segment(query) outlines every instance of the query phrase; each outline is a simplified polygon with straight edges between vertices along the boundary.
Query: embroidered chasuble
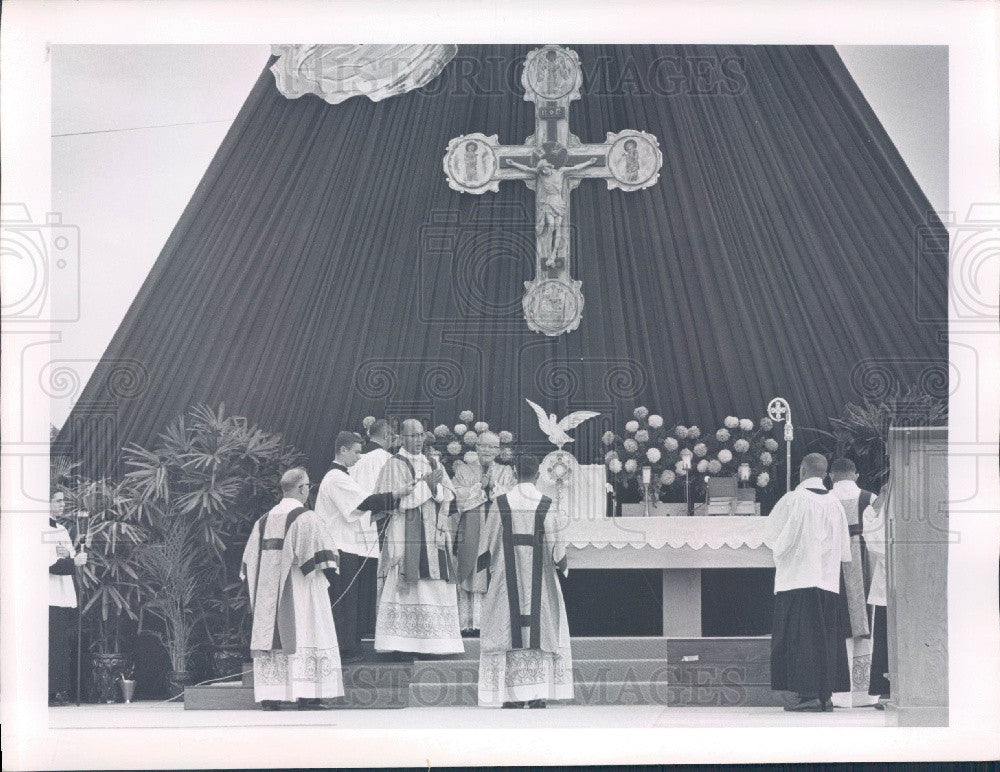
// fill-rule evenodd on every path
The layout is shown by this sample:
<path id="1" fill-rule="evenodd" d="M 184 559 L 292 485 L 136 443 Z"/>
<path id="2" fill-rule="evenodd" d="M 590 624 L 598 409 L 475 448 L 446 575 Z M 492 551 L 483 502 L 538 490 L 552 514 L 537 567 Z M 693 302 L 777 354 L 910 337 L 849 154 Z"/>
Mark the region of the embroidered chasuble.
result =
<path id="1" fill-rule="evenodd" d="M 480 533 L 487 506 L 499 496 L 505 493 L 517 483 L 512 467 L 494 462 L 485 470 L 478 460 L 472 463 L 456 462 L 454 472 L 454 482 L 458 520 L 455 542 L 457 565 L 458 601 L 461 629 L 466 630 L 479 629 L 483 594 L 486 588 L 486 574 L 476 570 L 479 553 Z M 487 481 L 485 487 L 483 483 L 484 475 Z"/>
<path id="2" fill-rule="evenodd" d="M 465 651 L 459 630 L 452 533 L 455 528 L 450 506 L 454 493 L 450 479 L 446 476 L 434 492 L 422 481 L 390 512 L 372 512 L 372 517 L 380 522 L 381 550 L 378 569 L 378 604 L 375 639 L 375 650 L 445 654 Z M 401 488 L 438 467 L 438 463 L 421 454 L 411 454 L 402 449 L 386 461 L 376 484 L 376 493 L 390 492 Z"/>
<path id="3" fill-rule="evenodd" d="M 254 665 L 254 700 L 291 701 L 300 698 L 332 698 L 344 695 L 338 643 L 327 590 L 328 582 L 322 570 L 337 568 L 336 552 L 317 516 L 294 499 L 285 498 L 254 525 L 244 552 L 240 575 L 247 583 L 252 613 L 251 651 Z"/>
<path id="4" fill-rule="evenodd" d="M 851 637 L 846 640 L 847 653 L 851 674 L 851 692 L 838 692 L 833 695 L 833 704 L 839 707 L 851 707 L 871 705 L 878 699 L 869 694 L 873 646 L 871 631 L 872 613 L 867 601 L 873 578 L 872 564 L 874 556 L 870 555 L 863 530 L 866 518 L 871 519 L 871 505 L 875 499 L 875 494 L 860 488 L 851 479 L 834 483 L 832 492 L 843 506 L 848 525 L 852 558 L 851 562 L 842 564 L 842 578 L 841 605 L 850 620 Z"/>
<path id="5" fill-rule="evenodd" d="M 491 504 L 481 534 L 478 570 L 486 575 L 486 590 L 483 602 L 480 640 L 479 705 L 499 706 L 506 702 L 536 700 L 571 700 L 573 696 L 572 665 L 568 624 L 557 571 L 566 571 L 565 524 L 559 520 L 550 498 L 543 496 L 533 484 L 520 484 Z"/>

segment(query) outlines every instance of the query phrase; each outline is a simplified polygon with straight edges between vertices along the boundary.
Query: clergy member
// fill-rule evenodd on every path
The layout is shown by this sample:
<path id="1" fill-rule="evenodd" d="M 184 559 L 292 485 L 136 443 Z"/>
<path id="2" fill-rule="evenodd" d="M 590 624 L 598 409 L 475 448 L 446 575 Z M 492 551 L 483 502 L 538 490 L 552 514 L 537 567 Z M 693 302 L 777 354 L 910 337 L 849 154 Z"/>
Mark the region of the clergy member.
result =
<path id="1" fill-rule="evenodd" d="M 886 612 L 887 602 L 886 527 L 885 521 L 889 496 L 889 483 L 883 485 L 871 507 L 865 511 L 863 534 L 871 562 L 871 584 L 868 596 L 868 602 L 872 615 L 872 651 L 869 690 L 869 694 L 880 700 L 874 706 L 880 709 L 884 708 L 884 699 L 890 696 L 890 683 L 887 678 L 888 669 L 887 626 Z"/>
<path id="2" fill-rule="evenodd" d="M 567 573 L 565 525 L 558 516 L 552 501 L 536 488 L 539 462 L 534 456 L 522 455 L 516 461 L 517 485 L 490 504 L 481 535 L 481 566 L 489 575 L 482 611 L 478 697 L 479 705 L 508 708 L 544 708 L 547 700 L 573 700 L 572 664 L 568 623 L 557 572 Z"/>
<path id="3" fill-rule="evenodd" d="M 858 475 L 854 462 L 843 457 L 833 461 L 830 468 L 830 476 L 833 483 L 832 493 L 840 502 L 844 509 L 850 535 L 852 562 L 842 564 L 842 580 L 840 597 L 841 614 L 849 620 L 851 635 L 846 641 L 847 658 L 851 674 L 851 691 L 833 694 L 832 700 L 835 707 L 858 707 L 875 705 L 878 699 L 869 695 L 869 689 L 872 655 L 871 621 L 867 598 L 872 579 L 871 564 L 863 532 L 865 522 L 872 519 L 871 505 L 877 497 L 874 493 L 860 488 L 857 484 Z"/>
<path id="4" fill-rule="evenodd" d="M 798 695 L 797 704 L 785 708 L 792 711 L 832 711 L 831 693 L 850 689 L 850 681 L 844 641 L 849 634 L 841 621 L 839 601 L 841 562 L 851 561 L 850 538 L 842 505 L 823 485 L 828 463 L 822 455 L 811 452 L 800 464 L 800 484 L 777 502 L 765 525 L 765 543 L 772 551 L 775 567 L 775 599 L 771 659 L 771 685 L 774 690 L 792 691 Z"/>
<path id="5" fill-rule="evenodd" d="M 337 638 L 328 592 L 328 580 L 323 569 L 336 569 L 336 552 L 319 518 L 305 506 L 310 490 L 309 477 L 303 468 L 293 468 L 284 473 L 280 481 L 283 497 L 273 509 L 255 523 L 244 552 L 240 575 L 247 581 L 252 613 L 251 653 L 253 658 L 254 697 L 265 710 L 278 710 L 281 702 L 297 700 L 299 709 L 323 709 L 323 699 L 341 697 L 344 693 Z"/>
<path id="6" fill-rule="evenodd" d="M 453 486 L 439 463 L 423 454 L 425 431 L 420 421 L 408 418 L 401 426 L 402 448 L 385 463 L 376 485 L 376 492 L 394 492 L 407 485 L 414 487 L 392 510 L 372 513 L 377 520 L 387 520 L 378 569 L 379 591 L 375 638 L 375 651 L 426 654 L 462 653 L 464 649 L 459 629 L 452 536 L 454 525 L 449 516 L 449 503 L 454 497 Z"/>
<path id="7" fill-rule="evenodd" d="M 487 431 L 479 434 L 476 445 L 476 460 L 469 463 L 457 461 L 454 468 L 454 483 L 459 519 L 455 541 L 458 570 L 458 605 L 460 625 L 464 635 L 479 629 L 482 596 L 485 591 L 485 574 L 476 570 L 481 525 L 488 505 L 511 488 L 516 482 L 514 471 L 510 466 L 494 462 L 500 450 L 499 435 Z"/>
<path id="8" fill-rule="evenodd" d="M 340 431 L 335 440 L 335 460 L 324 477 L 317 494 L 316 513 L 328 528 L 338 553 L 339 572 L 328 572 L 330 598 L 340 646 L 341 661 L 350 663 L 361 658 L 359 616 L 374 600 L 378 545 L 378 535 L 371 517 L 371 510 L 384 511 L 397 507 L 400 497 L 410 492 L 411 486 L 401 486 L 397 491 L 373 495 L 374 479 L 368 478 L 368 486 L 361 483 L 350 473 L 367 457 L 380 452 L 388 459 L 388 452 L 378 450 L 362 455 L 362 437 L 354 432 Z M 377 435 L 388 444 L 390 431 Z M 389 423 L 382 421 L 386 429 Z"/>

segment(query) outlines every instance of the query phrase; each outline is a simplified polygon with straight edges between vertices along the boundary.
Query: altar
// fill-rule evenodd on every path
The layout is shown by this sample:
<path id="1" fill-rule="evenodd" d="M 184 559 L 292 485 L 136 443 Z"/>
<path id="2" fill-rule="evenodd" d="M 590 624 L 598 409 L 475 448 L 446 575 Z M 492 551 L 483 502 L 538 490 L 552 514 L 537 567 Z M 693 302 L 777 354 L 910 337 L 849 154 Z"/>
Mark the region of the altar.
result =
<path id="1" fill-rule="evenodd" d="M 585 569 L 616 569 L 629 568 L 662 569 L 663 633 L 665 637 L 701 637 L 701 569 L 706 568 L 773 568 L 771 552 L 763 543 L 766 518 L 747 516 L 696 516 L 671 516 L 600 518 L 570 518 L 566 536 L 569 567 Z"/>

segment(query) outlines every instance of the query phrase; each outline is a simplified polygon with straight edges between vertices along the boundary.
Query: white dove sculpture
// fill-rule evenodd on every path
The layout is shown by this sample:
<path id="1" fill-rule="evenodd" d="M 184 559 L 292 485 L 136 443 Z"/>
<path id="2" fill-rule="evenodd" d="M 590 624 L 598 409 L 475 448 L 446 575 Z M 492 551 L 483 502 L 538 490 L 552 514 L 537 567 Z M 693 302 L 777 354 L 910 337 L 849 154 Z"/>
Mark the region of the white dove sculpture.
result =
<path id="1" fill-rule="evenodd" d="M 566 431 L 574 429 L 586 420 L 601 414 L 591 411 L 574 411 L 557 422 L 555 413 L 547 415 L 542 407 L 528 399 L 525 399 L 537 415 L 540 428 L 561 451 L 563 445 L 574 441 Z"/>

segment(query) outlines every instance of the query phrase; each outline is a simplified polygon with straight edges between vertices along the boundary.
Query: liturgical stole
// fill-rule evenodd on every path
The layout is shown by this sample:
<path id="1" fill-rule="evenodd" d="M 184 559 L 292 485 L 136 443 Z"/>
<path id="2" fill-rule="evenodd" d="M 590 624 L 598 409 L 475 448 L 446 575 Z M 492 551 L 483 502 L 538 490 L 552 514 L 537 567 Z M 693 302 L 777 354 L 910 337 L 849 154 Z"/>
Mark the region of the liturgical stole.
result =
<path id="1" fill-rule="evenodd" d="M 289 597 L 283 597 L 287 588 L 282 586 L 285 577 L 280 574 L 281 556 L 284 546 L 285 538 L 264 538 L 269 514 L 263 517 L 259 523 L 259 537 L 256 565 L 251 592 L 254 624 L 251 649 L 281 651 L 290 654 L 296 651 L 294 611 Z M 284 535 L 286 539 L 292 524 L 307 510 L 304 506 L 293 509 L 285 517 Z M 271 625 L 270 645 L 264 645 L 262 623 Z M 267 551 L 268 564 L 265 581 L 266 587 L 261 587 L 262 563 L 265 557 Z"/>
<path id="2" fill-rule="evenodd" d="M 846 606 L 853 638 L 866 638 L 870 636 L 867 608 L 867 597 L 870 589 L 872 572 L 867 549 L 863 537 L 863 513 L 870 504 L 873 493 L 862 490 L 858 499 L 856 515 L 851 516 L 846 506 L 845 510 L 848 520 L 852 558 L 851 563 L 842 563 L 841 580 L 841 604 Z"/>
<path id="3" fill-rule="evenodd" d="M 421 506 L 404 510 L 404 552 L 402 568 L 402 579 L 407 582 L 415 582 L 422 579 L 440 579 L 452 582 L 449 557 L 445 547 L 437 543 L 433 545 L 433 556 L 437 566 L 437 571 L 432 573 L 430 564 L 432 552 L 427 542 L 424 520 Z M 412 478 L 416 480 L 416 473 L 411 461 L 401 454 L 393 456 L 405 464 Z M 441 504 L 435 500 L 435 534 L 437 530 L 437 519 L 440 515 Z M 437 469 L 437 462 L 432 458 L 428 458 L 432 469 Z"/>

